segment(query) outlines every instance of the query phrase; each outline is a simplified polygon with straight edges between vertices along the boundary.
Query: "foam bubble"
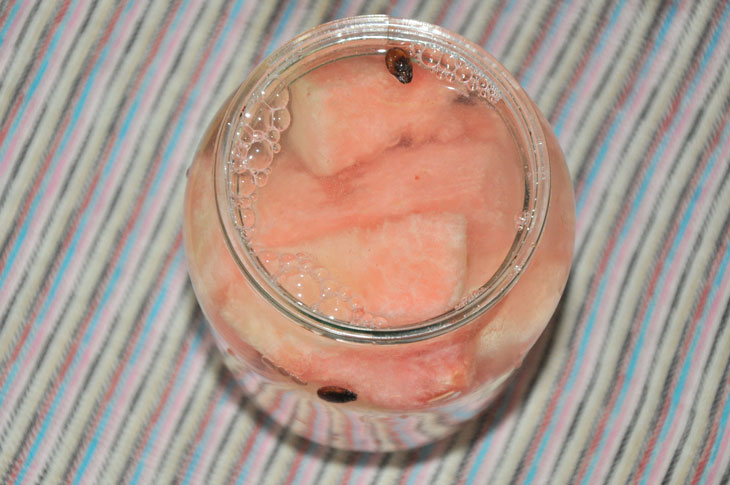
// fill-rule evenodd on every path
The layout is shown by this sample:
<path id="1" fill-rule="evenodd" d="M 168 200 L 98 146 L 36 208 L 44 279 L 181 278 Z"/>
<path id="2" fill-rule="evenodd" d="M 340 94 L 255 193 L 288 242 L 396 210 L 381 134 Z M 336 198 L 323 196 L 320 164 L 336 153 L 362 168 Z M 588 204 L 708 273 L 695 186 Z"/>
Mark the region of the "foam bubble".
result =
<path id="1" fill-rule="evenodd" d="M 350 321 L 352 317 L 352 311 L 347 304 L 336 297 L 331 297 L 323 300 L 316 305 L 318 311 L 331 318 L 346 321 Z"/>
<path id="2" fill-rule="evenodd" d="M 288 88 L 284 87 L 283 89 L 278 90 L 267 97 L 266 102 L 272 109 L 284 108 L 288 105 L 290 96 L 288 95 L 290 94 Z"/>
<path id="3" fill-rule="evenodd" d="M 256 253 L 261 264 L 275 282 L 301 303 L 326 317 L 351 322 L 358 325 L 371 327 L 375 326 L 379 327 L 386 325 L 387 320 L 381 317 L 373 315 L 365 311 L 362 299 L 350 288 L 330 277 L 326 269 L 317 265 L 313 257 L 306 253 L 279 253 L 273 250 L 259 249 Z"/>
<path id="4" fill-rule="evenodd" d="M 260 171 L 269 167 L 273 159 L 273 152 L 270 144 L 264 141 L 259 142 L 258 141 L 251 144 L 247 151 L 246 164 L 249 169 L 256 171 Z"/>
<path id="5" fill-rule="evenodd" d="M 317 303 L 321 296 L 321 284 L 316 278 L 309 274 L 302 272 L 295 272 L 297 273 L 283 275 L 278 278 L 278 282 L 293 296 L 298 300 L 306 305 L 313 305 Z"/>
<path id="6" fill-rule="evenodd" d="M 246 113 L 245 115 L 248 126 L 255 131 L 259 131 L 264 132 L 268 131 L 272 124 L 272 112 L 268 105 L 264 103 L 256 103 L 253 107 L 251 111 Z"/>
<path id="7" fill-rule="evenodd" d="M 234 194 L 240 197 L 248 197 L 252 195 L 256 188 L 254 177 L 251 172 L 246 171 L 241 173 L 236 176 L 236 186 Z"/>
<path id="8" fill-rule="evenodd" d="M 288 110 L 284 109 L 277 109 L 273 114 L 273 126 L 278 130 L 282 131 L 286 130 L 289 126 L 291 122 L 291 116 Z"/>
<path id="9" fill-rule="evenodd" d="M 271 171 L 267 170 L 263 170 L 265 171 L 258 172 L 256 173 L 255 178 L 255 183 L 257 187 L 261 187 L 265 186 L 268 181 L 269 176 Z"/>
<path id="10" fill-rule="evenodd" d="M 331 279 L 323 281 L 322 294 L 325 296 L 332 296 L 337 295 L 338 291 L 338 285 L 336 281 Z"/>
<path id="11" fill-rule="evenodd" d="M 454 71 L 456 67 L 457 60 L 452 56 L 448 54 L 443 54 L 440 59 L 440 66 L 442 70 L 449 71 Z"/>
<path id="12" fill-rule="evenodd" d="M 280 263 L 278 254 L 272 251 L 263 251 L 258 254 L 259 260 L 266 270 L 270 275 L 275 276 L 279 273 L 280 269 Z"/>
<path id="13" fill-rule="evenodd" d="M 242 225 L 245 229 L 250 229 L 254 227 L 255 221 L 255 215 L 252 209 L 242 209 L 239 211 Z"/>
<path id="14" fill-rule="evenodd" d="M 248 197 L 241 197 L 237 198 L 236 203 L 238 208 L 251 208 L 252 206 L 252 202 L 250 198 Z"/>

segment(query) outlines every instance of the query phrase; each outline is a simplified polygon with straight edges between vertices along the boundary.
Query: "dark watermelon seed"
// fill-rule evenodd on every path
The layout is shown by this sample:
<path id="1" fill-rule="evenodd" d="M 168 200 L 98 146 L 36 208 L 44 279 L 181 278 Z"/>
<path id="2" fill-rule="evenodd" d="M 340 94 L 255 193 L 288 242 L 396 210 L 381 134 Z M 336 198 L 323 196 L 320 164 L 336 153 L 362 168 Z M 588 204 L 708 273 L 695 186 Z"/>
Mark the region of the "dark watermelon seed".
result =
<path id="1" fill-rule="evenodd" d="M 343 403 L 355 401 L 357 398 L 357 394 L 347 389 L 336 386 L 325 386 L 317 389 L 317 395 L 323 400 L 334 403 Z"/>
<path id="2" fill-rule="evenodd" d="M 411 82 L 413 75 L 413 70 L 409 56 L 403 49 L 395 47 L 390 49 L 386 52 L 385 60 L 388 71 L 398 79 L 401 83 L 406 84 Z"/>

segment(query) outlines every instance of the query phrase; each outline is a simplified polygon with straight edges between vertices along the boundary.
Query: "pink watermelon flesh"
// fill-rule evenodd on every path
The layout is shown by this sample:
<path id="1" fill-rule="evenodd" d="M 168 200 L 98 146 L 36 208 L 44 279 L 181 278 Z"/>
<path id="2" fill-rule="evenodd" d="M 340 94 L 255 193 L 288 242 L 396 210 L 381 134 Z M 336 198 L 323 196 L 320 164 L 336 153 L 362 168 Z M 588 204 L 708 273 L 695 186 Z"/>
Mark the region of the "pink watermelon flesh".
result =
<path id="1" fill-rule="evenodd" d="M 433 74 L 414 64 L 413 82 L 402 84 L 389 72 L 381 55 L 345 59 L 316 69 L 291 85 L 291 103 L 292 123 L 289 129 L 292 143 L 307 168 L 316 175 L 331 175 L 383 150 L 403 142 L 411 143 L 426 140 L 437 135 L 448 107 L 459 96 L 458 92 L 448 87 Z"/>
<path id="2" fill-rule="evenodd" d="M 380 222 L 385 218 L 417 212 L 441 212 L 480 213 L 482 218 L 500 219 L 503 212 L 520 206 L 521 195 L 514 184 L 504 185 L 520 174 L 518 167 L 504 167 L 499 153 L 492 145 L 474 142 L 457 145 L 443 144 L 430 144 L 419 147 L 406 147 L 389 150 L 368 163 L 359 164 L 330 177 L 316 177 L 309 174 L 297 157 L 282 152 L 277 156 L 272 174 L 266 186 L 258 190 L 256 229 L 251 238 L 256 245 L 274 247 L 289 246 L 334 231 L 353 226 L 367 226 Z"/>
<path id="3" fill-rule="evenodd" d="M 258 191 L 256 230 L 251 237 L 256 247 L 280 248 L 304 245 L 308 241 L 355 226 L 366 227 L 382 223 L 385 219 L 426 212 L 445 212 L 463 214 L 467 221 L 468 259 L 466 292 L 483 285 L 499 266 L 506 255 L 514 237 L 515 218 L 521 209 L 523 192 L 519 190 L 521 175 L 512 147 L 497 143 L 468 142 L 456 145 L 431 143 L 418 147 L 401 147 L 389 150 L 369 162 L 352 166 L 331 177 L 312 176 L 295 155 L 283 152 L 278 155 L 268 184 Z"/>
<path id="4" fill-rule="evenodd" d="M 360 299 L 365 311 L 385 318 L 389 325 L 412 323 L 436 316 L 452 308 L 461 296 L 466 268 L 466 219 L 461 215 L 446 213 L 425 213 L 387 220 L 375 226 L 350 228 L 292 247 L 275 249 L 281 252 L 294 254 L 303 253 L 312 257 L 315 262 L 327 270 L 329 279 L 350 289 L 352 294 Z M 286 281 L 295 281 L 289 277 Z"/>

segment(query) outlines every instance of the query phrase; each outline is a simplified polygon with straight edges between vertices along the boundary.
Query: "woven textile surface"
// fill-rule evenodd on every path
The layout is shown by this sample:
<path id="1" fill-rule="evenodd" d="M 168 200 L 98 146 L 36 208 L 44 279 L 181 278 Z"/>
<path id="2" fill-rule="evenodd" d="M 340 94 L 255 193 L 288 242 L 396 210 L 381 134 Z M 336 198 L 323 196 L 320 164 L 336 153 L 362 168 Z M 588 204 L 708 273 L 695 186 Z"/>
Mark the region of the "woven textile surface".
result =
<path id="1" fill-rule="evenodd" d="M 0 482 L 5 483 L 396 483 L 729 483 L 730 473 L 730 1 L 702 1 L 362 1 L 240 2 L 216 0 L 60 1 L 7 0 L 0 3 Z M 556 316 L 521 369 L 492 407 L 450 438 L 414 451 L 384 454 L 350 453 L 314 445 L 288 433 L 254 408 L 226 370 L 191 288 L 180 235 L 185 173 L 204 130 L 217 109 L 253 66 L 291 37 L 326 20 L 366 13 L 381 13 L 430 21 L 465 35 L 499 59 L 514 74 L 550 120 L 564 149 L 575 187 L 577 210 L 576 254 L 570 280 Z"/>

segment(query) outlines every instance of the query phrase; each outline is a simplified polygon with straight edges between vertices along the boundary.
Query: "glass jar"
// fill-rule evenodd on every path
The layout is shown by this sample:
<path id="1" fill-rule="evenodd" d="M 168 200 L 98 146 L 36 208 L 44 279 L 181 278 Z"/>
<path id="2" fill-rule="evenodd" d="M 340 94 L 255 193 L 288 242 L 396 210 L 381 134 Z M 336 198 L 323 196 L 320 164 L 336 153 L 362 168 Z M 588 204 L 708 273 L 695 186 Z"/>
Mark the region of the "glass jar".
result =
<path id="1" fill-rule="evenodd" d="M 184 210 L 184 240 L 191 279 L 198 299 L 228 366 L 256 404 L 281 424 L 315 442 L 344 449 L 382 451 L 417 447 L 448 435 L 489 405 L 544 330 L 561 296 L 570 269 L 574 237 L 574 202 L 571 182 L 560 147 L 549 124 L 516 81 L 497 61 L 467 39 L 426 23 L 380 16 L 363 16 L 327 23 L 295 38 L 262 62 L 222 107 L 205 134 L 199 152 L 189 170 Z M 319 66 L 341 59 L 367 55 L 383 55 L 395 46 L 402 49 L 414 63 L 498 111 L 518 149 L 520 181 L 514 187 L 522 206 L 509 226 L 511 245 L 493 274 L 484 274 L 483 283 L 442 314 L 395 327 L 357 325 L 350 319 L 324 314 L 301 302 L 274 280 L 267 257 L 255 251 L 249 237 L 256 213 L 255 191 L 276 174 L 282 132 L 289 126 L 289 86 L 298 79 Z M 263 150 L 267 158 L 254 174 L 241 168 L 242 163 Z M 275 264 L 298 264 L 296 255 L 277 255 Z M 241 190 L 249 197 L 242 203 Z"/>

